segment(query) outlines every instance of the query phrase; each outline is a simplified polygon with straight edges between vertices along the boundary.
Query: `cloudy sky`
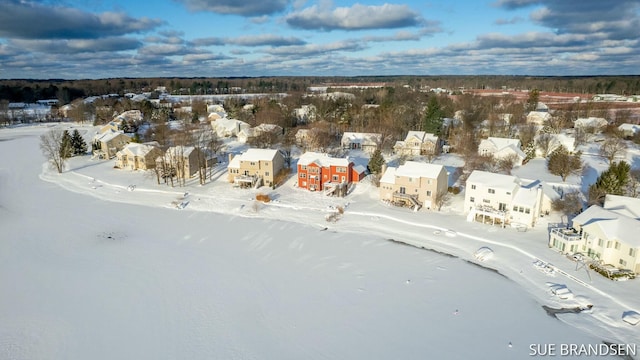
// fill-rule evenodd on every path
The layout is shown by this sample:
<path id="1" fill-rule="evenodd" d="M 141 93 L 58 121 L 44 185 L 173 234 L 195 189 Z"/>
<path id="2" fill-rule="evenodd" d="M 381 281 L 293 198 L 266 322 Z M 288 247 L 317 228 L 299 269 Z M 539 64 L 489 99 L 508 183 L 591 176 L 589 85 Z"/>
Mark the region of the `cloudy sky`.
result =
<path id="1" fill-rule="evenodd" d="M 0 15 L 0 78 L 44 78 L 189 77 L 324 75 L 399 75 L 480 74 L 553 75 L 640 74 L 640 0 L 457 0 L 453 1 L 365 0 L 360 2 L 296 0 L 2 0 Z"/>

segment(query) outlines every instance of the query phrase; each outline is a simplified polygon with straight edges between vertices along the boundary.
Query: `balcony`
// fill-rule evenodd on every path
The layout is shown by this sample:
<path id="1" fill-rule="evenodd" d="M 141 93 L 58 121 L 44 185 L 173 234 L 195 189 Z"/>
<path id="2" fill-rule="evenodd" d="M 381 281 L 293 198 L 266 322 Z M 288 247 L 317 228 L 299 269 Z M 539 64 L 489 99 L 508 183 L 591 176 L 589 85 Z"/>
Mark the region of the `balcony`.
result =
<path id="1" fill-rule="evenodd" d="M 422 205 L 418 200 L 418 196 L 416 195 L 412 195 L 404 193 L 396 192 L 394 192 L 392 196 L 393 196 L 393 201 L 394 205 L 403 206 L 414 207 L 418 210 Z"/>
<path id="2" fill-rule="evenodd" d="M 582 235 L 573 229 L 569 228 L 570 229 L 564 228 L 555 228 L 551 230 L 551 235 L 559 238 L 565 241 L 569 242 L 578 241 L 582 241 Z"/>

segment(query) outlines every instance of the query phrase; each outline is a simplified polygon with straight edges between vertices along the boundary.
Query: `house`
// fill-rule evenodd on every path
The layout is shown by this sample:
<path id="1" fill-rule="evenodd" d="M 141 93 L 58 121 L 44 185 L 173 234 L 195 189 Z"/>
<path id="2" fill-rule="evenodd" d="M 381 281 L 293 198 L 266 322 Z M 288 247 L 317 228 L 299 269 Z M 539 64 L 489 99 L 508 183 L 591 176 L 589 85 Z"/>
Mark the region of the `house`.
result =
<path id="1" fill-rule="evenodd" d="M 483 139 L 478 146 L 478 154 L 482 156 L 493 156 L 496 160 L 505 159 L 513 156 L 516 160 L 515 166 L 521 166 L 527 155 L 521 150 L 521 143 L 519 139 L 515 139 L 492 137 L 487 138 L 489 139 Z"/>
<path id="2" fill-rule="evenodd" d="M 466 182 L 464 208 L 468 221 L 478 220 L 504 226 L 509 224 L 513 226 L 527 228 L 535 225 L 539 217 L 551 212 L 552 202 L 559 197 L 556 191 L 544 182 L 521 179 L 515 176 L 499 174 L 476 170 L 471 173 Z"/>
<path id="3" fill-rule="evenodd" d="M 640 125 L 636 124 L 624 123 L 618 126 L 618 131 L 620 131 L 624 137 L 628 137 L 629 138 L 635 136 L 639 131 L 640 133 Z"/>
<path id="4" fill-rule="evenodd" d="M 296 124 L 307 124 L 316 121 L 316 115 L 317 111 L 315 105 L 311 104 L 303 105 L 299 108 L 293 109 L 293 115 L 296 120 Z"/>
<path id="5" fill-rule="evenodd" d="M 406 161 L 405 164 L 395 167 L 389 167 L 385 170 L 380 182 L 380 196 L 381 200 L 390 202 L 397 205 L 408 206 L 416 209 L 423 207 L 430 209 L 437 206 L 441 196 L 447 192 L 448 186 L 448 175 L 443 165 L 430 164 L 412 161 Z"/>
<path id="6" fill-rule="evenodd" d="M 618 198 L 613 200 L 618 206 L 613 206 L 609 203 L 612 199 L 607 195 L 604 206 L 593 205 L 575 217 L 570 228 L 554 228 L 550 230 L 548 247 L 565 254 L 581 253 L 594 261 L 598 264 L 611 266 L 617 269 L 625 269 L 640 274 L 640 236 L 640 219 L 626 211 L 626 206 L 620 207 L 625 201 Z M 629 198 L 631 202 L 636 202 L 629 206 L 637 210 L 637 200 Z"/>
<path id="7" fill-rule="evenodd" d="M 268 149 L 260 149 L 252 148 L 239 155 L 230 154 L 228 169 L 228 181 L 242 187 L 256 187 L 262 185 L 271 187 L 275 186 L 275 177 L 284 169 L 284 158 L 278 150 Z"/>
<path id="8" fill-rule="evenodd" d="M 176 177 L 187 179 L 195 175 L 202 168 L 209 165 L 211 161 L 201 149 L 191 146 L 171 146 L 165 152 L 165 156 L 157 158 L 158 166 L 161 166 L 163 161 L 165 166 L 168 165 L 174 169 Z"/>
<path id="9" fill-rule="evenodd" d="M 423 131 L 409 131 L 403 142 L 398 140 L 394 146 L 394 150 L 397 154 L 410 156 L 415 155 L 425 155 L 430 154 L 434 155 L 439 153 L 441 148 L 439 137 L 431 133 L 427 133 Z"/>
<path id="10" fill-rule="evenodd" d="M 346 150 L 361 150 L 367 153 L 372 154 L 382 143 L 382 135 L 377 133 L 367 133 L 345 132 L 342 137 L 341 142 L 342 148 Z"/>
<path id="11" fill-rule="evenodd" d="M 542 126 L 547 122 L 551 120 L 552 116 L 549 112 L 545 111 L 532 111 L 527 114 L 526 121 L 527 123 Z"/>
<path id="12" fill-rule="evenodd" d="M 328 195 L 334 194 L 345 195 L 349 185 L 353 182 L 357 182 L 361 180 L 364 174 L 365 169 L 361 166 L 355 167 L 354 162 L 346 158 L 337 158 L 331 157 L 325 154 L 314 152 L 306 152 L 300 156 L 297 165 L 297 183 L 299 188 L 303 188 L 312 191 L 323 191 Z"/>
<path id="13" fill-rule="evenodd" d="M 162 154 L 162 151 L 156 141 L 151 143 L 146 143 L 142 144 L 138 143 L 129 143 L 121 150 L 116 153 L 116 167 L 121 169 L 138 170 L 146 170 L 154 168 L 156 164 L 156 158 Z"/>
<path id="14" fill-rule="evenodd" d="M 95 136 L 92 141 L 93 156 L 102 159 L 110 159 L 116 156 L 116 153 L 124 148 L 127 144 L 131 142 L 131 138 L 123 133 L 122 131 L 116 131 L 110 130 L 103 133 L 100 133 Z"/>
<path id="15" fill-rule="evenodd" d="M 215 120 L 211 121 L 211 125 L 214 131 L 219 138 L 237 136 L 242 130 L 251 128 L 249 124 L 240 120 L 224 118 L 220 118 Z"/>
<path id="16" fill-rule="evenodd" d="M 548 137 L 549 143 L 547 149 L 547 156 L 557 149 L 562 145 L 572 154 L 575 150 L 575 137 L 571 135 L 565 133 L 553 134 L 548 134 L 539 134 L 534 137 L 534 142 L 536 145 L 536 156 L 544 156 L 543 151 L 540 147 L 543 137 Z"/>
<path id="17" fill-rule="evenodd" d="M 243 143 L 247 143 L 251 141 L 251 139 L 262 136 L 266 136 L 274 140 L 272 143 L 276 143 L 278 139 L 282 138 L 283 132 L 283 128 L 277 125 L 273 124 L 261 124 L 253 128 L 246 128 L 241 130 L 237 135 L 237 140 Z"/>
<path id="18" fill-rule="evenodd" d="M 590 130 L 587 132 L 598 132 L 608 125 L 608 121 L 604 118 L 592 117 L 586 118 L 579 118 L 574 121 L 574 128 L 579 129 L 586 130 Z"/>

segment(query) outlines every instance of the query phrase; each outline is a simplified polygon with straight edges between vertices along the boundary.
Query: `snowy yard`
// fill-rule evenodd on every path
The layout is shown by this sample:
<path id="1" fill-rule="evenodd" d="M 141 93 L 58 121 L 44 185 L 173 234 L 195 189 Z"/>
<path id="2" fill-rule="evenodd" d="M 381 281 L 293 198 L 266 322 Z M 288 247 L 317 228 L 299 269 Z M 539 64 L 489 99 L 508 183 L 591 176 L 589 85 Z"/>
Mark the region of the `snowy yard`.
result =
<path id="1" fill-rule="evenodd" d="M 0 151 L 10 155 L 0 158 L 0 326 L 0 359 L 392 359 L 467 359 L 471 358 L 528 359 L 531 344 L 558 343 L 599 344 L 603 341 L 640 345 L 640 330 L 632 325 L 640 308 L 640 281 L 614 282 L 576 268 L 576 263 L 548 249 L 546 224 L 555 220 L 545 217 L 536 228 L 526 232 L 467 222 L 457 209 L 462 193 L 441 213 L 389 207 L 378 201 L 377 189 L 365 180 L 345 198 L 333 198 L 295 188 L 294 178 L 275 190 L 233 188 L 224 175 L 202 187 L 195 179 L 182 188 L 156 184 L 155 176 L 114 169 L 113 162 L 73 158 L 62 175 L 47 170 L 37 145 L 42 128 L 0 129 Z M 589 312 L 569 312 L 548 316 L 542 306 L 555 309 L 583 307 L 593 305 Z M 256 193 L 267 193 L 274 200 L 265 205 L 254 201 Z M 345 211 L 336 222 L 328 222 L 325 218 L 341 206 Z"/>

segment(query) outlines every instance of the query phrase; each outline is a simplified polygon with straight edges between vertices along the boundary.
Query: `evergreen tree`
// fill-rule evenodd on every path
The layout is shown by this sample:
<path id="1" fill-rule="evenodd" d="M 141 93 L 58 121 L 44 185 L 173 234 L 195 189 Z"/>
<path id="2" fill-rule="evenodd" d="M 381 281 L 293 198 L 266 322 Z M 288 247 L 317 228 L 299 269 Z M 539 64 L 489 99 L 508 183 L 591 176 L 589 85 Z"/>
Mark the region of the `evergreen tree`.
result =
<path id="1" fill-rule="evenodd" d="M 605 196 L 608 194 L 615 195 L 625 195 L 628 184 L 630 180 L 630 165 L 623 161 L 611 164 L 609 168 L 600 175 L 594 184 L 589 187 L 589 203 L 594 204 L 603 205 Z"/>
<path id="2" fill-rule="evenodd" d="M 561 177 L 565 182 L 567 177 L 572 174 L 579 175 L 582 170 L 583 164 L 580 158 L 582 153 L 579 151 L 573 154 L 572 154 L 561 144 L 549 157 L 547 163 L 547 167 L 550 173 Z"/>
<path id="3" fill-rule="evenodd" d="M 432 133 L 436 135 L 436 136 L 440 136 L 441 134 L 443 123 L 443 117 L 444 113 L 442 109 L 436 96 L 431 96 L 427 105 L 426 112 L 424 117 L 423 126 L 423 130 L 428 133 Z"/>
<path id="4" fill-rule="evenodd" d="M 535 111 L 537 107 L 539 100 L 539 90 L 537 89 L 533 89 L 529 92 L 529 96 L 526 105 L 526 111 Z"/>
<path id="5" fill-rule="evenodd" d="M 67 130 L 64 130 L 61 140 L 59 152 L 60 152 L 60 157 L 64 159 L 66 159 L 70 158 L 73 154 L 73 149 L 72 145 L 71 136 Z"/>
<path id="6" fill-rule="evenodd" d="M 376 175 L 380 175 L 381 171 L 382 171 L 382 167 L 385 163 L 385 161 L 380 150 L 376 149 L 369 160 L 368 167 L 369 172 Z"/>
<path id="7" fill-rule="evenodd" d="M 87 145 L 83 138 L 77 129 L 75 129 L 71 137 L 71 142 L 72 152 L 74 156 L 78 155 L 82 155 L 86 154 L 87 150 Z"/>

